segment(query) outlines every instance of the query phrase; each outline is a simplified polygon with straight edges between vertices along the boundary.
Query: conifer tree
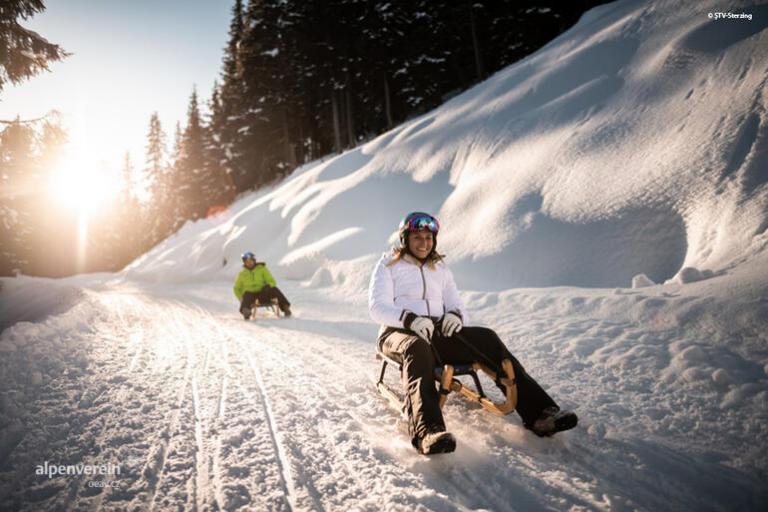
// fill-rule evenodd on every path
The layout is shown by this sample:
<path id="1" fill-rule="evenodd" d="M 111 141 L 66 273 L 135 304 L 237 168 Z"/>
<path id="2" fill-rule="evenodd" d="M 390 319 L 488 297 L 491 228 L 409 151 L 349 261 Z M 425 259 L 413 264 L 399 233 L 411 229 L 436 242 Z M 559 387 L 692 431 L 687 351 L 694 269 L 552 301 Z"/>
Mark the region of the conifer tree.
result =
<path id="1" fill-rule="evenodd" d="M 141 206 L 136 194 L 137 186 L 136 172 L 129 153 L 126 151 L 124 158 L 121 179 L 121 187 L 119 195 L 119 202 L 114 212 L 116 219 L 115 224 L 118 228 L 119 235 L 115 241 L 114 246 L 120 248 L 119 252 L 111 251 L 103 256 L 109 259 L 104 263 L 113 268 L 120 268 L 142 253 L 145 247 L 142 234 L 144 221 L 148 220 L 143 214 Z"/>
<path id="2" fill-rule="evenodd" d="M 166 169 L 166 149 L 165 136 L 158 113 L 154 111 L 150 118 L 149 130 L 147 136 L 146 152 L 144 170 L 144 179 L 151 185 L 158 181 L 164 173 Z M 165 198 L 157 198 L 162 202 Z"/>
<path id="3" fill-rule="evenodd" d="M 169 178 L 170 169 L 167 163 L 165 135 L 157 112 L 153 112 L 150 119 L 145 150 L 145 161 L 143 171 L 143 178 L 148 187 L 149 196 L 147 204 L 142 209 L 146 214 L 146 224 L 141 241 L 141 246 L 150 247 L 169 233 L 172 197 L 170 193 Z"/>
<path id="4" fill-rule="evenodd" d="M 174 141 L 170 164 L 160 185 L 165 191 L 160 194 L 167 198 L 164 203 L 163 210 L 165 213 L 165 218 L 162 225 L 167 227 L 167 234 L 175 232 L 183 223 L 185 219 L 182 212 L 182 198 L 179 192 L 179 184 L 182 180 L 181 174 L 181 170 L 183 155 L 183 142 L 184 134 L 181 127 L 181 123 L 177 122 L 175 127 L 174 136 Z"/>
<path id="5" fill-rule="evenodd" d="M 274 10 L 270 0 L 251 0 L 244 16 L 244 28 L 239 50 L 239 62 L 242 67 L 242 125 L 238 129 L 239 153 L 247 164 L 247 172 L 242 184 L 247 188 L 267 183 L 270 179 L 269 173 L 278 166 L 274 156 L 274 141 L 275 135 L 274 124 L 276 99 L 271 96 L 272 70 L 271 60 L 278 55 L 274 39 L 279 35 L 269 16 Z"/>
<path id="6" fill-rule="evenodd" d="M 34 171 L 34 162 L 33 158 L 35 138 L 34 130 L 27 124 L 22 122 L 17 118 L 15 122 L 8 124 L 0 134 L 0 178 L 2 185 L 0 193 L 0 237 L 3 242 L 0 251 L 0 275 L 10 275 L 24 270 L 29 262 L 28 257 L 30 250 L 28 244 L 32 228 L 32 218 L 29 211 L 30 195 L 34 189 L 34 182 L 30 179 Z"/>
<path id="7" fill-rule="evenodd" d="M 243 104 L 244 91 L 243 72 L 240 55 L 244 29 L 244 12 L 242 0 L 236 0 L 232 10 L 232 20 L 230 26 L 228 43 L 225 49 L 221 74 L 222 85 L 214 88 L 218 93 L 218 104 L 212 108 L 213 117 L 211 125 L 212 135 L 220 147 L 223 155 L 224 162 L 222 166 L 231 177 L 236 186 L 244 187 L 248 181 L 247 177 L 248 167 L 242 155 L 242 139 L 240 130 L 244 125 L 245 110 Z"/>
<path id="8" fill-rule="evenodd" d="M 48 63 L 61 60 L 69 55 L 60 46 L 51 43 L 37 33 L 20 26 L 19 19 L 27 20 L 36 14 L 44 11 L 45 7 L 42 0 L 3 0 L 0 10 L 0 92 L 7 82 L 16 84 L 35 75 L 41 71 L 48 69 Z"/>
<path id="9" fill-rule="evenodd" d="M 32 173 L 29 177 L 35 183 L 28 196 L 26 210 L 27 214 L 26 227 L 31 231 L 25 244 L 30 248 L 29 265 L 25 272 L 38 275 L 42 272 L 51 275 L 53 265 L 49 258 L 44 257 L 39 249 L 50 245 L 52 240 L 61 238 L 68 229 L 66 215 L 52 215 L 48 206 L 50 199 L 48 190 L 40 185 L 53 183 L 56 175 L 60 170 L 63 152 L 68 139 L 68 134 L 62 125 L 59 114 L 54 111 L 46 115 L 37 125 L 34 149 L 34 165 Z M 68 265 L 62 257 L 62 269 Z"/>
<path id="10" fill-rule="evenodd" d="M 232 181 L 231 170 L 227 165 L 226 156 L 221 144 L 221 127 L 223 123 L 222 108 L 218 84 L 214 83 L 212 95 L 209 101 L 209 112 L 207 122 L 204 128 L 204 140 L 205 166 L 204 171 L 205 181 L 204 186 L 206 195 L 209 199 L 210 206 L 217 210 L 226 207 L 235 196 L 235 189 Z"/>
<path id="11" fill-rule="evenodd" d="M 204 148 L 205 144 L 205 128 L 202 123 L 198 102 L 196 89 L 194 87 L 189 102 L 187 114 L 187 123 L 182 135 L 180 157 L 175 171 L 176 177 L 174 188 L 179 196 L 181 203 L 180 214 L 185 219 L 196 219 L 204 216 L 208 209 L 207 197 L 205 197 L 206 165 Z"/>

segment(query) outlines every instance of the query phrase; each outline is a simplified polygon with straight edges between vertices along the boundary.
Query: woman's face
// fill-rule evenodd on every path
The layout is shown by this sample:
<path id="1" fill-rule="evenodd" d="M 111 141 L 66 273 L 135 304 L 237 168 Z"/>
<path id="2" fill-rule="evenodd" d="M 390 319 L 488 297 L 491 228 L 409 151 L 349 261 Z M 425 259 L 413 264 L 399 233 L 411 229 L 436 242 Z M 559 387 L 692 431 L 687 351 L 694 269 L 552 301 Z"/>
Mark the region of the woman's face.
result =
<path id="1" fill-rule="evenodd" d="M 425 259 L 432 251 L 434 244 L 434 240 L 432 232 L 425 230 L 418 230 L 420 231 L 410 232 L 408 236 L 408 248 L 413 255 L 420 259 Z"/>

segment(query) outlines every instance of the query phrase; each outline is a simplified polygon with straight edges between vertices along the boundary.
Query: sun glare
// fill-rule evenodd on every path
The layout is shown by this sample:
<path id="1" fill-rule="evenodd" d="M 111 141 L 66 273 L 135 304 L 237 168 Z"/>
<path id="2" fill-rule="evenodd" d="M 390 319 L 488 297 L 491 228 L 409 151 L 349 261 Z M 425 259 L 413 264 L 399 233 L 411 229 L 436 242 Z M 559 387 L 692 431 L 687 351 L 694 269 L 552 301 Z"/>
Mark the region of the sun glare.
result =
<path id="1" fill-rule="evenodd" d="M 52 182 L 52 192 L 60 206 L 78 211 L 83 214 L 94 214 L 107 205 L 116 197 L 119 187 L 119 182 L 108 169 L 99 169 L 97 164 L 87 163 L 82 160 L 74 159 L 67 159 L 54 171 Z"/>

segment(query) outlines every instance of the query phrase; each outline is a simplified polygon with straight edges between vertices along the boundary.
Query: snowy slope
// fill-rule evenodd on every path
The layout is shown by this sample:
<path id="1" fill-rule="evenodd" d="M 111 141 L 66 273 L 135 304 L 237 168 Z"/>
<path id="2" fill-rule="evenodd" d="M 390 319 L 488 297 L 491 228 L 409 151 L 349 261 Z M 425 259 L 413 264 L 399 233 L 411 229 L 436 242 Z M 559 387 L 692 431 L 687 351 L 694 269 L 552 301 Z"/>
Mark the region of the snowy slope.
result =
<path id="1" fill-rule="evenodd" d="M 195 227 L 201 235 L 170 242 L 132 266 L 131 276 L 168 275 L 163 265 L 192 255 L 201 276 L 219 269 L 224 256 L 230 264 L 218 275 L 229 275 L 239 263 L 237 254 L 251 247 L 269 261 L 281 263 L 285 277 L 309 278 L 323 260 L 350 260 L 383 250 L 402 213 L 419 208 L 437 213 L 445 229 L 439 245 L 449 255 L 464 288 L 501 290 L 514 286 L 628 286 L 633 276 L 642 272 L 658 283 L 671 278 L 684 266 L 721 273 L 764 250 L 768 225 L 766 153 L 766 32 L 768 6 L 744 8 L 755 16 L 752 21 L 708 19 L 707 12 L 717 10 L 714 2 L 618 2 L 591 10 L 575 27 L 532 56 L 504 70 L 445 105 L 336 158 L 302 168 L 275 190 L 237 204 L 227 222 Z"/>
<path id="2" fill-rule="evenodd" d="M 768 250 L 768 174 L 766 152 L 767 6 L 735 2 L 727 9 L 752 14 L 752 20 L 710 20 L 706 13 L 724 10 L 713 2 L 618 2 L 593 9 L 573 28 L 535 54 L 434 110 L 342 155 L 304 166 L 276 187 L 240 198 L 224 215 L 189 224 L 118 274 L 1 281 L 2 325 L 14 324 L 0 334 L 0 508 L 50 509 L 359 510 L 762 510 L 768 506 Z M 446 421 L 459 440 L 455 455 L 431 459 L 416 455 L 396 414 L 372 391 L 377 365 L 372 355 L 376 326 L 368 319 L 365 290 L 373 263 L 392 241 L 398 219 L 415 208 L 436 213 L 443 227 L 438 243 L 455 272 L 474 323 L 491 326 L 560 404 L 579 412 L 580 427 L 551 439 L 539 439 L 523 429 L 517 415 L 497 419 L 456 398 L 449 399 Z M 267 261 L 294 305 L 295 318 L 244 323 L 238 316 L 230 287 L 246 249 Z M 123 471 L 112 488 L 89 487 L 87 477 L 40 478 L 31 468 L 43 463 L 121 463 Z"/>

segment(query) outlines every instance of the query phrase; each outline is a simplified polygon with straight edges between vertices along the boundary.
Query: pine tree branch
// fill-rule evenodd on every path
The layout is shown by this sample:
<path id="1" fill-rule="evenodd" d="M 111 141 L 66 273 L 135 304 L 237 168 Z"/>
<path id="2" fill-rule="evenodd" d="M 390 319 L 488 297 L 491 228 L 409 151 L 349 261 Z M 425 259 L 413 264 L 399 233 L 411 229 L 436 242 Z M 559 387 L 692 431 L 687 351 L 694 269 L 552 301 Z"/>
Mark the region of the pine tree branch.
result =
<path id="1" fill-rule="evenodd" d="M 37 122 L 42 121 L 48 118 L 49 114 L 33 119 L 19 120 L 21 119 L 12 120 L 8 120 L 0 119 L 0 124 L 28 124 Z"/>

